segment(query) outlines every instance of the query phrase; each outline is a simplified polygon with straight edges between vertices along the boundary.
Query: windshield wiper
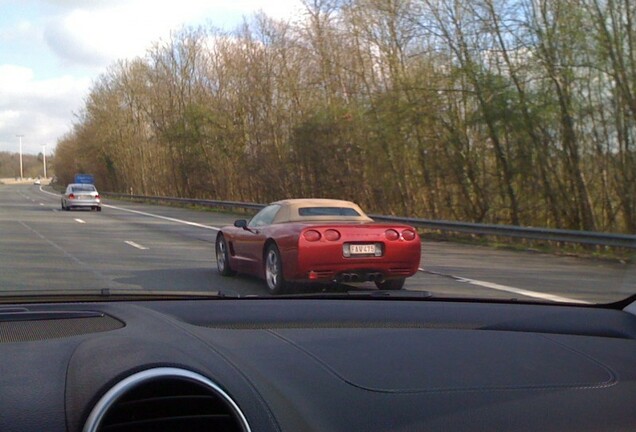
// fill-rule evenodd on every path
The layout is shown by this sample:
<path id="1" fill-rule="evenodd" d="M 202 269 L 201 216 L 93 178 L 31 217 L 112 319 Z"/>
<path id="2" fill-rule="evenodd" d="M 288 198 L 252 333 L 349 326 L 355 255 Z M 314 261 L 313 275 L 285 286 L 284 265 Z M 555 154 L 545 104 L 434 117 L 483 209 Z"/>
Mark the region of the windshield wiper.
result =
<path id="1" fill-rule="evenodd" d="M 220 290 L 211 292 L 193 291 L 160 291 L 138 290 L 103 289 L 92 291 L 41 291 L 19 292 L 4 293 L 0 294 L 0 304 L 27 303 L 75 302 L 80 301 L 132 301 L 155 300 L 186 300 L 209 299 L 239 298 L 240 296 L 235 293 L 228 293 Z"/>
<path id="2" fill-rule="evenodd" d="M 262 297 L 260 298 L 273 299 L 342 299 L 344 298 L 351 299 L 426 299 L 433 298 L 433 293 L 425 291 L 391 290 L 350 290 L 346 291 L 330 291 L 302 293 L 277 295 L 273 297 Z"/>
<path id="3" fill-rule="evenodd" d="M 326 291 L 278 295 L 274 296 L 246 296 L 243 298 L 272 299 L 349 299 L 372 300 L 405 300 L 447 302 L 461 303 L 463 302 L 472 303 L 513 304 L 545 305 L 570 307 L 574 304 L 567 303 L 539 301 L 535 299 L 527 299 L 514 297 L 506 298 L 489 298 L 449 296 L 443 295 L 428 291 L 392 290 L 378 290 L 370 289 L 368 290 Z M 577 306 L 593 307 L 598 305 L 580 304 L 575 304 Z"/>
<path id="4" fill-rule="evenodd" d="M 174 291 L 144 290 L 131 290 L 111 289 L 107 288 L 101 290 L 99 295 L 106 297 L 136 296 L 147 297 L 185 298 L 240 298 L 239 294 L 234 292 L 230 293 L 220 290 L 208 292 L 204 291 Z"/>
<path id="5" fill-rule="evenodd" d="M 409 298 L 418 299 L 429 298 L 434 297 L 432 293 L 428 291 L 420 291 L 398 290 L 351 290 L 345 293 L 352 297 L 361 296 L 359 297 L 388 298 Z"/>

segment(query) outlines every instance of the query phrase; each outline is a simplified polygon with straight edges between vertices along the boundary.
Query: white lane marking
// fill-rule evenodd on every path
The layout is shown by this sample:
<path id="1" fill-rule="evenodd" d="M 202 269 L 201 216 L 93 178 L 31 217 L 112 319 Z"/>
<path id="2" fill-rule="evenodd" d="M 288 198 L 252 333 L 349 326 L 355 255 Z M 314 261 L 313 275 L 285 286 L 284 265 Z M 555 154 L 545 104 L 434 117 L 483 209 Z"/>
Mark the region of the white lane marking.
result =
<path id="1" fill-rule="evenodd" d="M 534 298 L 557 302 L 583 304 L 591 304 L 588 302 L 569 298 L 556 295 L 531 291 L 488 282 L 464 278 L 458 278 L 459 281 L 492 289 L 514 293 Z"/>
<path id="2" fill-rule="evenodd" d="M 131 246 L 141 250 L 146 250 L 149 248 L 144 246 L 143 246 L 132 241 L 125 241 L 123 242 Z"/>
<path id="3" fill-rule="evenodd" d="M 152 217 L 164 220 L 185 224 L 191 226 L 218 231 L 220 230 L 219 228 L 205 225 L 189 221 L 158 215 L 119 207 L 110 205 L 102 204 L 102 206 L 119 210 L 133 213 L 145 216 Z"/>
<path id="4" fill-rule="evenodd" d="M 75 218 L 74 220 L 79 223 L 81 224 L 85 224 L 86 223 L 85 221 L 81 219 Z"/>
<path id="5" fill-rule="evenodd" d="M 205 229 L 220 231 L 220 228 L 201 224 L 189 221 L 168 217 L 140 211 L 118 207 L 112 205 L 102 204 L 103 207 L 105 207 L 128 212 L 146 216 L 170 221 L 184 224 Z M 40 185 L 40 191 L 53 196 L 57 196 L 59 195 L 43 190 Z"/>
<path id="6" fill-rule="evenodd" d="M 101 273 L 94 268 L 94 266 L 89 265 L 73 255 L 57 244 L 47 238 L 42 234 L 33 228 L 21 221 L 17 221 L 24 227 L 36 235 L 41 239 L 53 247 L 58 250 L 68 258 L 83 268 L 87 271 L 89 271 L 95 275 L 101 280 L 106 283 L 108 287 L 116 288 L 121 285 L 115 283 L 106 277 Z"/>
<path id="7" fill-rule="evenodd" d="M 39 189 L 40 191 L 49 195 L 55 196 L 58 197 L 60 196 L 60 194 L 56 194 L 46 191 L 41 187 L 43 186 L 40 186 Z"/>
<path id="8" fill-rule="evenodd" d="M 46 204 L 42 203 L 39 203 L 40 206 L 44 206 Z"/>
<path id="9" fill-rule="evenodd" d="M 487 288 L 523 295 L 528 297 L 557 302 L 581 304 L 591 304 L 588 302 L 569 298 L 551 294 L 537 292 L 503 285 L 489 282 L 449 275 L 419 268 L 420 271 L 441 276 L 450 277 L 458 281 Z"/>

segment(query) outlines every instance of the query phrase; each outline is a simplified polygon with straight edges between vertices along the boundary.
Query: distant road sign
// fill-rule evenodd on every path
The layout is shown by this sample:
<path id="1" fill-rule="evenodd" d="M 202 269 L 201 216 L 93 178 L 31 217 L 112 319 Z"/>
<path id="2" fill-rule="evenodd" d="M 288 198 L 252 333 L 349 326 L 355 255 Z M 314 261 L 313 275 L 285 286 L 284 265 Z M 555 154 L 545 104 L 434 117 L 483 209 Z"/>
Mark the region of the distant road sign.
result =
<path id="1" fill-rule="evenodd" d="M 74 179 L 74 183 L 87 184 L 94 184 L 94 176 L 91 174 L 76 174 Z"/>

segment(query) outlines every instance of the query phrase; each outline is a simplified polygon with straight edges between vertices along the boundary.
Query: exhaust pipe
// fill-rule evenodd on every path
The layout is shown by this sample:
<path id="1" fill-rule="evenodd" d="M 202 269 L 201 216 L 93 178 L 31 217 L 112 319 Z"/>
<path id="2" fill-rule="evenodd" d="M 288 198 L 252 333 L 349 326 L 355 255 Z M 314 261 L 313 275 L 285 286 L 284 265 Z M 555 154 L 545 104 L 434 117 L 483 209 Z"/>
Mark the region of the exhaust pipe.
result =
<path id="1" fill-rule="evenodd" d="M 363 282 L 367 281 L 376 282 L 383 282 L 384 280 L 383 274 L 379 272 L 374 272 L 370 273 L 365 273 L 361 274 L 355 273 L 342 273 L 335 279 L 339 282 Z"/>
<path id="2" fill-rule="evenodd" d="M 365 279 L 361 279 L 360 275 L 359 275 L 355 273 L 342 273 L 337 279 L 341 282 L 357 282 Z"/>

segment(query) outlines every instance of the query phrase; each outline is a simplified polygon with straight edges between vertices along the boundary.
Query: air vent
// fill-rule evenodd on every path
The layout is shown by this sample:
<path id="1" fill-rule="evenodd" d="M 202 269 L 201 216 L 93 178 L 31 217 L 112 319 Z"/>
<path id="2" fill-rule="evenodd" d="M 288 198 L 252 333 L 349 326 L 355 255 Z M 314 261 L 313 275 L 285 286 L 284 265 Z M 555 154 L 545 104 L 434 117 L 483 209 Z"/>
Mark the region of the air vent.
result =
<path id="1" fill-rule="evenodd" d="M 177 431 L 250 432 L 249 427 L 244 416 L 235 402 L 218 386 L 208 379 L 194 372 L 175 368 L 155 368 L 138 373 L 123 380 L 106 393 L 93 409 L 84 428 L 84 432 L 118 432 L 139 431 L 166 432 Z"/>

